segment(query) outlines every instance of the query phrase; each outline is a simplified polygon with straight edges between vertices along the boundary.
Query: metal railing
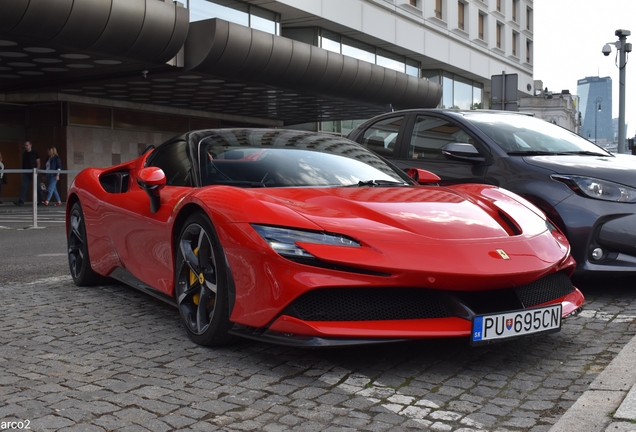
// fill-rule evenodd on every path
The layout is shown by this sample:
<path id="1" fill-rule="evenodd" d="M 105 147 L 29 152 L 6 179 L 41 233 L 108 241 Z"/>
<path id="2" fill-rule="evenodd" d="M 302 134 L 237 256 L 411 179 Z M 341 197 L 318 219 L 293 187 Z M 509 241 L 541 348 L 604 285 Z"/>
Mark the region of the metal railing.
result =
<path id="1" fill-rule="evenodd" d="M 79 173 L 79 170 L 49 170 L 33 168 L 32 170 L 26 169 L 6 169 L 0 170 L 0 173 L 6 174 L 11 173 L 17 173 L 24 174 L 33 173 L 32 181 L 33 203 L 33 225 L 28 228 L 36 229 L 45 227 L 38 227 L 37 218 L 38 191 L 37 189 L 39 185 L 38 178 L 38 174 L 75 174 Z"/>

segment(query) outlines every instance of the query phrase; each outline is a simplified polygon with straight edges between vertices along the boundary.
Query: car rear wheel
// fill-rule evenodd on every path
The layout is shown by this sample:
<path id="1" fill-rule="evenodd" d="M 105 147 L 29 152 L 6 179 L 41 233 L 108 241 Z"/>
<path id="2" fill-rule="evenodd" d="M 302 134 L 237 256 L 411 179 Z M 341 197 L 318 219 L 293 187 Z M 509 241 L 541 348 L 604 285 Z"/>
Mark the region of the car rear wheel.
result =
<path id="1" fill-rule="evenodd" d="M 75 284 L 79 286 L 90 286 L 98 284 L 102 280 L 101 276 L 93 271 L 90 264 L 84 217 L 81 205 L 78 201 L 72 206 L 69 217 L 67 231 L 68 235 L 67 239 L 69 267 L 71 275 Z"/>
<path id="2" fill-rule="evenodd" d="M 215 231 L 210 222 L 204 215 L 198 213 L 189 217 L 181 231 L 176 244 L 175 259 L 175 296 L 183 323 L 191 339 L 198 344 L 206 346 L 218 346 L 228 344 L 233 338 L 228 332 L 232 326 L 229 320 L 229 306 L 226 268 L 224 264 L 223 253 Z"/>

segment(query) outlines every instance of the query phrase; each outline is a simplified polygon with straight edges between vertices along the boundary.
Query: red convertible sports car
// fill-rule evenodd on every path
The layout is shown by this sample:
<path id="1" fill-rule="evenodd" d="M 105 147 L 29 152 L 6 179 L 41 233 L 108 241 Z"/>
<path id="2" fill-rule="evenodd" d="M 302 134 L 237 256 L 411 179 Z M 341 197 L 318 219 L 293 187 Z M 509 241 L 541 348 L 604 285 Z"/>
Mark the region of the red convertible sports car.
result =
<path id="1" fill-rule="evenodd" d="M 575 267 L 566 238 L 536 207 L 512 193 L 494 186 L 470 184 L 442 187 L 434 185 L 440 179 L 430 172 L 415 169 L 408 175 L 360 145 L 338 136 L 300 131 L 257 129 L 222 129 L 190 132 L 175 138 L 129 162 L 108 168 L 83 170 L 72 183 L 67 202 L 68 255 L 71 274 L 77 286 L 95 284 L 109 276 L 177 306 L 185 328 L 194 342 L 209 346 L 225 344 L 237 336 L 296 346 L 340 345 L 438 337 L 464 337 L 476 345 L 527 335 L 559 331 L 562 319 L 579 311 L 585 299 L 568 279 Z"/>

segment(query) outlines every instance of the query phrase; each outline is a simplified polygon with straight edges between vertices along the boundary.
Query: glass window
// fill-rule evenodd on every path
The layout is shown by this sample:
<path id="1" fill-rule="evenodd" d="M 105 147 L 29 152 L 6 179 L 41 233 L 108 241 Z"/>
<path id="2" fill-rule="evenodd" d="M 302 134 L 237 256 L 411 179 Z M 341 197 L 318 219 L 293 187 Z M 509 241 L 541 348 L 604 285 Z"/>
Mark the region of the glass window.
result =
<path id="1" fill-rule="evenodd" d="M 406 73 L 409 75 L 414 76 L 419 78 L 420 76 L 420 63 L 410 59 L 406 59 Z"/>
<path id="2" fill-rule="evenodd" d="M 190 22 L 194 22 L 214 18 L 218 18 L 241 25 L 276 35 L 280 34 L 280 27 L 277 14 L 273 12 L 257 7 L 242 3 L 230 0 L 215 0 L 214 2 L 206 0 L 189 0 L 189 7 Z"/>
<path id="3" fill-rule="evenodd" d="M 228 7 L 205 0 L 189 0 L 189 4 L 190 22 L 194 22 L 212 18 L 219 18 L 231 22 L 245 26 L 249 26 L 249 22 L 248 5 L 244 4 L 233 4 L 232 7 Z"/>
<path id="4" fill-rule="evenodd" d="M 459 0 L 458 5 L 458 28 L 462 30 L 466 29 L 465 28 L 464 24 L 465 10 L 465 4 Z"/>
<path id="5" fill-rule="evenodd" d="M 85 125 L 106 127 L 110 128 L 112 125 L 112 109 L 108 107 L 81 105 L 73 103 L 68 103 L 68 120 L 69 124 L 78 125 Z"/>
<path id="6" fill-rule="evenodd" d="M 453 94 L 454 92 L 453 106 L 460 109 L 470 109 L 472 105 L 473 101 L 473 92 L 472 81 L 466 80 L 459 77 L 455 77 Z"/>
<path id="7" fill-rule="evenodd" d="M 380 66 L 401 72 L 405 72 L 405 66 L 404 57 L 398 56 L 392 53 L 383 50 L 377 49 L 377 58 L 376 63 Z"/>
<path id="8" fill-rule="evenodd" d="M 473 104 L 470 109 L 483 109 L 483 89 L 479 84 L 475 83 L 473 83 Z"/>
<path id="9" fill-rule="evenodd" d="M 202 139 L 199 145 L 200 160 L 203 185 L 220 184 L 249 187 L 338 186 L 356 185 L 361 181 L 368 181 L 372 180 L 407 185 L 406 177 L 400 170 L 389 165 L 376 155 L 350 141 L 334 135 L 285 130 L 246 130 L 236 129 L 219 131 Z"/>
<path id="10" fill-rule="evenodd" d="M 496 144 L 509 153 L 523 154 L 525 152 L 534 152 L 539 151 L 547 153 L 559 153 L 584 151 L 602 155 L 606 153 L 597 146 L 576 134 L 571 132 L 566 129 L 552 124 L 548 122 L 531 116 L 521 115 L 503 115 L 480 112 L 474 112 L 466 114 L 466 119 L 491 138 Z"/>
<path id="11" fill-rule="evenodd" d="M 442 108 L 455 108 L 453 101 L 453 82 L 452 75 L 444 73 L 442 84 L 443 95 L 442 100 Z"/>
<path id="12" fill-rule="evenodd" d="M 320 129 L 320 131 L 332 133 L 341 134 L 341 122 L 339 121 L 328 121 L 324 122 L 321 122 Z"/>
<path id="13" fill-rule="evenodd" d="M 342 40 L 342 54 L 351 57 L 371 63 L 375 63 L 375 52 L 372 46 L 367 45 L 355 40 L 343 37 Z"/>
<path id="14" fill-rule="evenodd" d="M 443 19 L 442 11 L 443 1 L 444 0 L 435 0 L 435 17 L 439 19 Z"/>
<path id="15" fill-rule="evenodd" d="M 530 64 L 532 63 L 532 41 L 528 40 L 526 40 L 526 62 Z"/>
<path id="16" fill-rule="evenodd" d="M 315 28 L 295 28 L 289 29 L 287 28 L 283 30 L 283 36 L 287 38 L 306 43 L 310 45 L 318 46 L 322 46 L 321 42 L 316 42 L 316 32 Z"/>
<path id="17" fill-rule="evenodd" d="M 517 22 L 518 13 L 519 1 L 517 0 L 512 0 L 512 17 L 513 21 Z"/>
<path id="18" fill-rule="evenodd" d="M 483 14 L 479 12 L 478 17 L 478 38 L 482 40 L 484 40 L 484 21 L 485 19 Z"/>
<path id="19" fill-rule="evenodd" d="M 147 161 L 146 166 L 153 166 L 161 168 L 166 175 L 167 185 L 180 186 L 194 186 L 192 179 L 192 170 L 187 143 L 184 141 L 177 141 L 163 144 L 153 151 Z"/>
<path id="20" fill-rule="evenodd" d="M 430 81 L 435 83 L 439 83 L 440 81 L 440 71 L 438 70 L 422 70 L 422 77 L 426 78 Z"/>
<path id="21" fill-rule="evenodd" d="M 340 36 L 337 34 L 322 30 L 320 40 L 320 45 L 323 49 L 337 53 L 341 53 L 341 49 Z"/>
<path id="22" fill-rule="evenodd" d="M 384 157 L 393 157 L 398 134 L 401 126 L 404 120 L 404 116 L 397 116 L 382 120 L 374 124 L 365 131 L 362 140 L 362 144 L 370 150 Z"/>
<path id="23" fill-rule="evenodd" d="M 513 31 L 512 34 L 512 55 L 514 56 L 518 56 L 518 52 L 519 48 L 518 49 L 519 41 L 519 34 Z"/>
<path id="24" fill-rule="evenodd" d="M 496 47 L 502 49 L 503 43 L 503 36 L 502 34 L 503 30 L 503 26 L 501 23 L 497 23 L 496 30 Z"/>
<path id="25" fill-rule="evenodd" d="M 250 15 L 250 27 L 258 30 L 272 34 L 276 34 L 276 22 L 271 20 L 254 15 Z"/>
<path id="26" fill-rule="evenodd" d="M 526 29 L 530 31 L 532 31 L 532 17 L 533 19 L 532 13 L 532 9 L 529 7 L 527 7 L 526 16 Z"/>
<path id="27" fill-rule="evenodd" d="M 345 136 L 346 136 L 350 133 L 357 127 L 366 121 L 367 120 L 361 119 L 357 119 L 359 120 L 345 120 L 341 121 L 341 133 Z"/>
<path id="28" fill-rule="evenodd" d="M 442 148 L 448 144 L 456 142 L 473 144 L 472 138 L 464 131 L 459 127 L 450 123 L 444 119 L 421 115 L 417 117 L 411 138 L 409 149 L 409 158 L 414 159 L 445 159 L 442 153 Z"/>

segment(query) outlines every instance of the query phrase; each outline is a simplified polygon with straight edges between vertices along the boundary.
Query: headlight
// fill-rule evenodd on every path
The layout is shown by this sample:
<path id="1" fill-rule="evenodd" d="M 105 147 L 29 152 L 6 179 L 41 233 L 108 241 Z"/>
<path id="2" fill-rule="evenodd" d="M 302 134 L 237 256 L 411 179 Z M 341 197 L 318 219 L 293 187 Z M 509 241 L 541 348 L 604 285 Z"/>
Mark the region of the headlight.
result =
<path id="1" fill-rule="evenodd" d="M 612 182 L 589 177 L 565 175 L 552 175 L 551 178 L 557 181 L 564 183 L 576 192 L 591 198 L 609 201 L 635 203 L 636 201 L 636 189 Z"/>
<path id="2" fill-rule="evenodd" d="M 295 243 L 307 243 L 351 247 L 360 247 L 360 243 L 352 239 L 342 235 L 316 231 L 307 231 L 254 224 L 252 226 L 259 235 L 271 246 L 274 251 L 283 256 L 299 258 L 314 258 L 314 256 Z"/>

